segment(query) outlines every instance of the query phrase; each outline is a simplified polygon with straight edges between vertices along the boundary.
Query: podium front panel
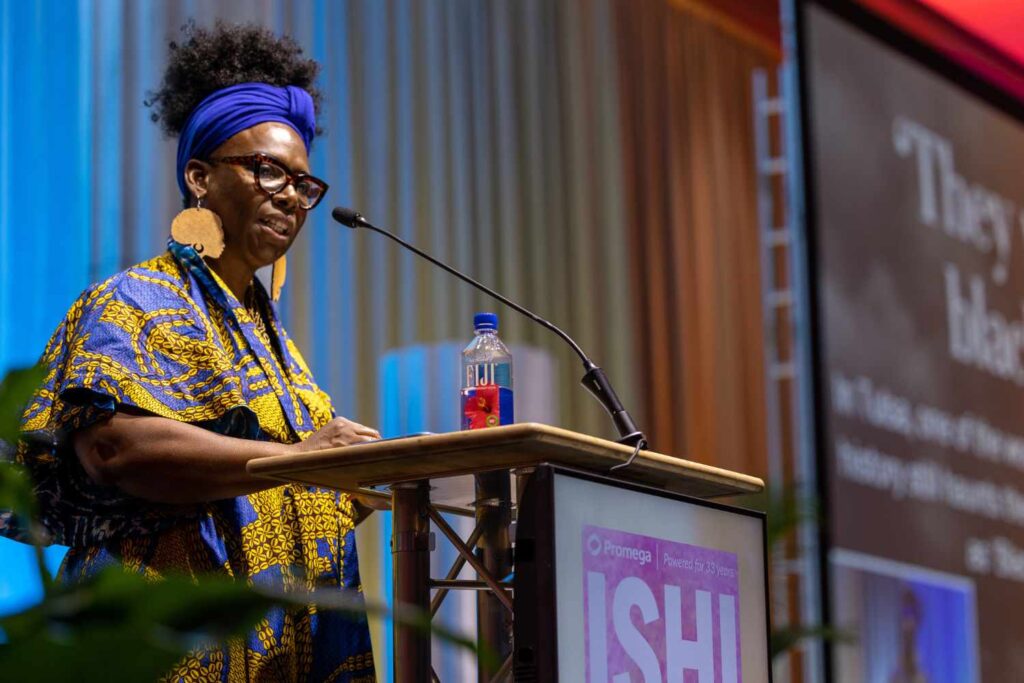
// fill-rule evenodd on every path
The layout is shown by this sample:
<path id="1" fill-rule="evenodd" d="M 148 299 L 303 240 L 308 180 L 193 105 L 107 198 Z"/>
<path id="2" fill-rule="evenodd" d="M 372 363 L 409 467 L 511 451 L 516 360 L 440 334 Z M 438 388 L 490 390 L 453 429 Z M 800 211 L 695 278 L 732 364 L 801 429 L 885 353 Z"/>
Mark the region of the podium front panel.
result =
<path id="1" fill-rule="evenodd" d="M 515 666 L 517 681 L 580 681 L 608 683 L 615 681 L 707 681 L 717 683 L 759 683 L 770 681 L 764 515 L 575 472 L 547 467 L 538 469 L 523 496 L 517 533 Z"/>

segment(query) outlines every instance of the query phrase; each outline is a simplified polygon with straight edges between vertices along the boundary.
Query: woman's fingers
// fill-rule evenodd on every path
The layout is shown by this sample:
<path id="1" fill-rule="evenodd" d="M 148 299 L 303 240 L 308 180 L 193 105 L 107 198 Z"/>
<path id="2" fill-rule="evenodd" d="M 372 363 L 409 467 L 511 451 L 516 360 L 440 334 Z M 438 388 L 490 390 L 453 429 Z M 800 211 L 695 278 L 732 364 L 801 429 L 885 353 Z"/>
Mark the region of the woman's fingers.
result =
<path id="1" fill-rule="evenodd" d="M 336 430 L 336 434 L 339 439 L 347 443 L 360 443 L 380 439 L 380 433 L 375 429 L 347 419 L 339 416 L 332 421 L 332 427 Z"/>
<path id="2" fill-rule="evenodd" d="M 296 452 L 305 452 L 372 442 L 381 439 L 379 431 L 373 428 L 355 422 L 343 417 L 335 417 L 317 432 L 309 436 L 306 440 L 294 445 L 292 449 Z"/>
<path id="3" fill-rule="evenodd" d="M 370 427 L 356 423 L 352 423 L 353 426 L 357 434 L 365 436 L 375 439 L 380 439 L 380 432 Z"/>

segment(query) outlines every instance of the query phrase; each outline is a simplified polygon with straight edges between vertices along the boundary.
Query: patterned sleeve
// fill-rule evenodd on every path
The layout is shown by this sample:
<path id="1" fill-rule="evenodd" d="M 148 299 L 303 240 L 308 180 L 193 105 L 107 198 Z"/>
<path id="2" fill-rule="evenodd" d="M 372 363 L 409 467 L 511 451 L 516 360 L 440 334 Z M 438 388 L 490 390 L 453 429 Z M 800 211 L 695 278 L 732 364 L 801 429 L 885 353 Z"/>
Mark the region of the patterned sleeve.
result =
<path id="1" fill-rule="evenodd" d="M 150 531 L 182 515 L 182 509 L 156 505 L 126 495 L 115 488 L 97 485 L 84 472 L 73 449 L 71 436 L 75 431 L 107 417 L 123 406 L 172 419 L 200 424 L 219 432 L 245 436 L 254 420 L 241 393 L 239 377 L 221 339 L 214 330 L 200 296 L 198 304 L 169 260 L 154 259 L 88 289 L 72 306 L 48 344 L 43 359 L 48 368 L 47 376 L 26 410 L 22 427 L 25 437 L 18 448 L 17 459 L 29 468 L 34 480 L 42 521 L 57 542 L 67 545 L 92 545 L 126 533 Z M 0 515 L 0 533 L 17 537 L 20 533 L 10 516 Z"/>

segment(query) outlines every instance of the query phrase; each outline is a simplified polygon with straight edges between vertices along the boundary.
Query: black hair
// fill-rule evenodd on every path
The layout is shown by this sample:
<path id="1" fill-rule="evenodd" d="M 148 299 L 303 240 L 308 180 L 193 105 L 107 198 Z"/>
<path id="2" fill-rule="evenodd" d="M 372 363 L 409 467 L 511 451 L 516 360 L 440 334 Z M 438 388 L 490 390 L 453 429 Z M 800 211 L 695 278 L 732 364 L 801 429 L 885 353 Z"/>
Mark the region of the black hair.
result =
<path id="1" fill-rule="evenodd" d="M 316 112 L 321 106 L 321 93 L 313 84 L 320 67 L 316 61 L 305 58 L 301 46 L 288 36 L 275 36 L 270 30 L 253 24 L 231 25 L 218 21 L 212 29 L 199 28 L 191 21 L 182 28 L 183 40 L 169 43 L 170 53 L 161 85 L 157 90 L 147 93 L 146 105 L 152 108 L 152 121 L 159 122 L 165 134 L 172 137 L 179 135 L 192 111 L 207 96 L 220 89 L 246 82 L 260 82 L 280 87 L 291 85 L 305 89 L 312 97 Z M 322 132 L 318 126 L 317 135 Z"/>

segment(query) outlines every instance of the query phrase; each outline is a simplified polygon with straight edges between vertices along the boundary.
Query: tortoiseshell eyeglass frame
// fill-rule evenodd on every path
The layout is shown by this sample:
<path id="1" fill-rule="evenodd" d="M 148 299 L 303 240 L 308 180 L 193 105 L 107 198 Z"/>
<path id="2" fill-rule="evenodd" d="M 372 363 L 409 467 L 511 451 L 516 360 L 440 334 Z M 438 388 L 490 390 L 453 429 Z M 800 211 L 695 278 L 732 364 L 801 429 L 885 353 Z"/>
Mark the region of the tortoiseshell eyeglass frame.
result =
<path id="1" fill-rule="evenodd" d="M 277 194 L 282 191 L 290 184 L 295 188 L 299 201 L 300 208 L 307 211 L 312 210 L 321 202 L 330 186 L 324 181 L 307 173 L 293 173 L 286 165 L 274 158 L 264 153 L 255 153 L 247 155 L 218 157 L 207 159 L 211 163 L 225 163 L 242 166 L 248 166 L 253 174 L 254 184 L 257 190 L 269 196 Z M 278 189 L 272 191 L 263 187 L 260 181 L 259 167 L 263 164 L 269 164 L 283 170 L 287 181 Z M 319 197 L 308 206 L 303 204 L 304 200 L 301 193 L 297 191 L 299 181 L 305 181 L 319 186 L 321 190 Z"/>

